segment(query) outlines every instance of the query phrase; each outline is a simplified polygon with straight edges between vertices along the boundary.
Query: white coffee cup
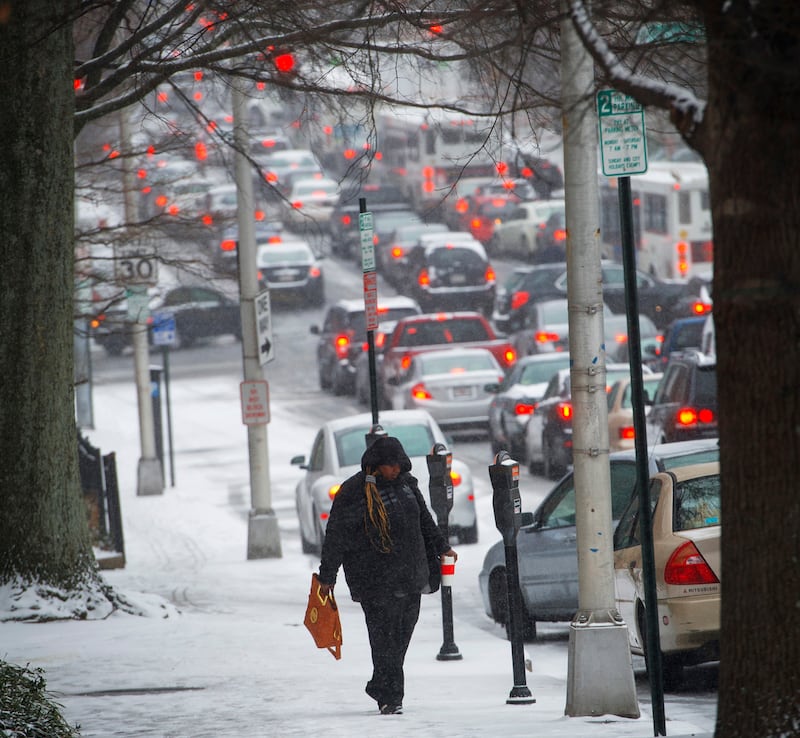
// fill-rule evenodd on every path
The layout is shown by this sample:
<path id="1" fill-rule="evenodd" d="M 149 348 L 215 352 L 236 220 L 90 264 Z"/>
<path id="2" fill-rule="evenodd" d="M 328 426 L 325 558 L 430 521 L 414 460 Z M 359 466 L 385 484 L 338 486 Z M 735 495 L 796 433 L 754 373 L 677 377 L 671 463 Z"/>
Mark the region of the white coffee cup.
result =
<path id="1" fill-rule="evenodd" d="M 441 584 L 444 586 L 451 586 L 454 578 L 455 566 L 455 557 L 448 555 L 442 555 L 440 559 L 441 567 Z"/>

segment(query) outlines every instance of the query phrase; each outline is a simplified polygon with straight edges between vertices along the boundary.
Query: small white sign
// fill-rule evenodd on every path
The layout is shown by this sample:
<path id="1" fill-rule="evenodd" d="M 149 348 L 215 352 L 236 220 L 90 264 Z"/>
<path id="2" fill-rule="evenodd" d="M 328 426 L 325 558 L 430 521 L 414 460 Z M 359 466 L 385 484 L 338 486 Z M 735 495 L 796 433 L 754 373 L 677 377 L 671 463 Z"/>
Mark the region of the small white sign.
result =
<path id="1" fill-rule="evenodd" d="M 257 295 L 254 303 L 259 357 L 259 363 L 262 366 L 275 358 L 275 353 L 272 332 L 270 294 L 268 288 Z"/>
<path id="2" fill-rule="evenodd" d="M 613 177 L 645 173 L 647 169 L 646 134 L 643 108 L 635 99 L 615 90 L 602 90 L 597 93 L 597 106 L 603 175 Z"/>
<path id="3" fill-rule="evenodd" d="M 158 281 L 158 262 L 154 246 L 144 243 L 128 244 L 116 247 L 115 252 L 115 277 L 117 282 L 123 285 L 138 285 L 155 286 Z"/>
<path id="4" fill-rule="evenodd" d="M 270 422 L 268 383 L 264 380 L 248 380 L 240 383 L 240 394 L 243 425 L 264 425 Z"/>
<path id="5" fill-rule="evenodd" d="M 371 212 L 359 213 L 359 223 L 360 239 L 362 259 L 362 269 L 364 273 L 376 270 L 376 266 L 374 248 L 374 231 L 373 216 Z"/>

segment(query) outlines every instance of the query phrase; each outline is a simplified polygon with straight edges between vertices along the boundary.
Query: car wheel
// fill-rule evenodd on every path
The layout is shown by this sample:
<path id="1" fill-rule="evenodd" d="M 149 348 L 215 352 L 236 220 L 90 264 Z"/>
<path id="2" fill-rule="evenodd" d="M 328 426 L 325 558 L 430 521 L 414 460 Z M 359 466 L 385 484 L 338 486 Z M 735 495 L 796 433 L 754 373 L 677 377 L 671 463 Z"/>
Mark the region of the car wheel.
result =
<path id="1" fill-rule="evenodd" d="M 315 511 L 315 519 L 316 535 L 317 541 L 314 552 L 318 554 L 321 554 L 324 541 L 325 537 L 325 534 L 320 524 L 318 516 Z"/>

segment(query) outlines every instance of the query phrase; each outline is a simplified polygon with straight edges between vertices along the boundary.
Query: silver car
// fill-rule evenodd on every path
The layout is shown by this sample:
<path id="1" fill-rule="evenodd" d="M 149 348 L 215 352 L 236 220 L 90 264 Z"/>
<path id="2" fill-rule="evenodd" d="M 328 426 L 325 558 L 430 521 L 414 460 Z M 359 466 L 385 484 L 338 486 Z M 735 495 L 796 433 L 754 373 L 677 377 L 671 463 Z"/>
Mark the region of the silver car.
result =
<path id="1" fill-rule="evenodd" d="M 578 575 L 575 520 L 576 502 L 573 473 L 571 472 L 560 480 L 534 512 L 522 514 L 522 525 L 516 538 L 520 588 L 524 607 L 523 632 L 526 640 L 536 639 L 536 621 L 571 621 L 578 608 Z M 479 574 L 479 585 L 486 614 L 501 625 L 508 626 L 505 546 L 502 540 L 491 546 L 485 556 L 482 570 Z M 719 445 L 716 439 L 657 445 L 651 448 L 648 460 L 650 475 L 680 466 L 719 460 Z M 634 493 L 636 477 L 635 452 L 631 450 L 611 454 L 610 462 L 612 517 L 616 524 Z"/>
<path id="2" fill-rule="evenodd" d="M 309 459 L 302 455 L 292 458 L 291 463 L 299 466 L 307 472 L 296 487 L 296 507 L 303 553 L 318 553 L 321 548 L 333 499 L 341 484 L 360 469 L 361 458 L 366 448 L 366 436 L 372 425 L 371 412 L 329 421 L 322 425 L 313 443 Z M 428 485 L 429 477 L 426 458 L 436 443 L 441 443 L 450 448 L 446 437 L 430 414 L 421 410 L 381 412 L 379 421 L 384 430 L 401 441 L 412 463 L 412 474 L 417 478 L 421 492 L 430 505 Z M 451 473 L 454 488 L 452 509 L 449 515 L 449 533 L 461 543 L 476 543 L 478 538 L 477 523 L 472 475 L 467 464 L 453 458 Z"/>

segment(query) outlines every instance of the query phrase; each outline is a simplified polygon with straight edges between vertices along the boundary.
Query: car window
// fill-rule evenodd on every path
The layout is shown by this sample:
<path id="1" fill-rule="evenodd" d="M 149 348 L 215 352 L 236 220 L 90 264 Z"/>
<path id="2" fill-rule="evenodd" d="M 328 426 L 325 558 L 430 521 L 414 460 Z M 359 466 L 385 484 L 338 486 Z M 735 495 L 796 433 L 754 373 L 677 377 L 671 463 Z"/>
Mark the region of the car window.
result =
<path id="1" fill-rule="evenodd" d="M 688 394 L 689 382 L 689 369 L 683 364 L 674 364 L 667 367 L 665 374 L 658 388 L 655 399 L 655 404 L 678 403 L 684 402 Z"/>
<path id="2" fill-rule="evenodd" d="M 445 355 L 422 354 L 419 358 L 421 375 L 429 375 L 447 373 L 459 374 L 466 372 L 498 369 L 492 359 L 491 354 L 482 352 L 475 354 L 453 356 L 448 352 L 437 352 L 435 354 L 441 353 Z"/>
<path id="3" fill-rule="evenodd" d="M 697 529 L 721 524 L 720 483 L 720 476 L 717 474 L 709 476 L 685 480 L 677 485 L 673 497 L 673 530 L 677 532 Z"/>
<path id="4" fill-rule="evenodd" d="M 313 444 L 310 456 L 308 471 L 321 471 L 324 467 L 325 440 L 323 432 L 321 430 L 317 435 Z"/>
<path id="5" fill-rule="evenodd" d="M 433 434 L 428 424 L 402 424 L 394 425 L 385 422 L 381 424 L 389 435 L 398 438 L 409 457 L 423 456 L 431 452 L 434 442 Z M 335 434 L 336 448 L 340 466 L 347 466 L 360 465 L 362 457 L 366 448 L 366 436 L 369 427 L 350 428 Z"/>
<path id="6" fill-rule="evenodd" d="M 716 405 L 717 391 L 716 366 L 702 366 L 697 368 L 695 375 L 695 403 L 700 406 L 712 406 Z"/>
<path id="7" fill-rule="evenodd" d="M 482 268 L 485 263 L 485 261 L 481 254 L 474 250 L 452 245 L 431 250 L 428 255 L 428 262 L 430 266 L 436 269 L 451 269 L 455 267 L 463 269 L 478 268 Z"/>
<path id="8" fill-rule="evenodd" d="M 662 377 L 657 376 L 654 378 L 645 376 L 643 379 L 643 388 L 647 398 L 653 400 Z M 623 408 L 632 408 L 632 385 L 628 382 L 625 387 L 623 397 L 620 406 Z M 611 407 L 611 402 L 608 406 Z"/>
<path id="9" fill-rule="evenodd" d="M 672 457 L 662 457 L 660 466 L 664 470 L 668 470 L 680 466 L 719 461 L 719 446 L 705 450 L 700 450 L 691 453 L 687 453 Z"/>
<path id="10" fill-rule="evenodd" d="M 544 529 L 549 529 L 575 525 L 575 515 L 576 507 L 574 483 L 574 478 L 571 474 L 548 498 L 542 511 L 539 528 Z"/>
<path id="11" fill-rule="evenodd" d="M 569 355 L 565 355 L 560 361 L 545 361 L 533 363 L 524 366 L 519 383 L 523 385 L 540 384 L 549 381 L 560 369 L 567 368 L 569 364 Z"/>
<path id="12" fill-rule="evenodd" d="M 361 458 L 366 448 L 366 435 L 368 428 L 359 427 L 361 428 L 350 428 L 335 434 L 336 451 L 340 467 L 347 466 L 360 465 Z"/>
<path id="13" fill-rule="evenodd" d="M 628 504 L 635 489 L 637 476 L 635 463 L 621 462 L 615 462 L 610 464 L 610 480 L 612 511 L 612 520 L 618 520 Z"/>
<path id="14" fill-rule="evenodd" d="M 632 494 L 628 504 L 620 517 L 613 539 L 615 550 L 641 545 L 639 513 L 640 511 L 639 494 Z M 651 514 L 655 507 L 660 493 L 662 481 L 654 478 L 650 484 L 650 492 Z"/>

